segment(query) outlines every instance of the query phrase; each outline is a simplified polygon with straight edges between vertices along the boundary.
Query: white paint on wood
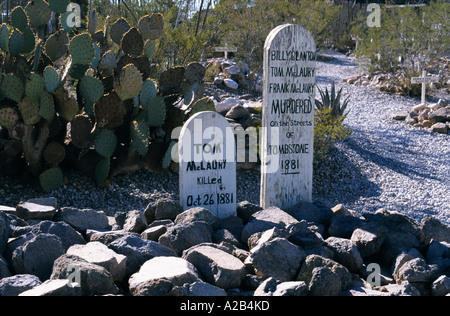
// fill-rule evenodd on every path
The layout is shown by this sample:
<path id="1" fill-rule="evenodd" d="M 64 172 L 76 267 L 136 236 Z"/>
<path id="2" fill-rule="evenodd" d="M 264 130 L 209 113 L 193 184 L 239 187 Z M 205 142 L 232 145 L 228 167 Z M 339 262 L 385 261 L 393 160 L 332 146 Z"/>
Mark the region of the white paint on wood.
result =
<path id="1" fill-rule="evenodd" d="M 316 49 L 315 41 L 310 32 L 301 26 L 287 24 L 275 28 L 269 35 L 265 43 L 264 56 L 263 124 L 263 128 L 261 144 L 261 206 L 265 208 L 276 206 L 287 209 L 303 201 L 312 202 L 312 196 L 314 117 Z"/>
<path id="2" fill-rule="evenodd" d="M 229 47 L 227 43 L 226 42 L 225 47 L 216 47 L 215 50 L 217 52 L 223 52 L 224 54 L 224 58 L 227 59 L 228 59 L 228 54 L 231 52 L 237 52 L 237 48 L 235 47 Z"/>
<path id="3" fill-rule="evenodd" d="M 422 90 L 421 103 L 425 105 L 426 103 L 426 84 L 429 83 L 434 83 L 439 82 L 439 78 L 435 77 L 427 77 L 427 73 L 424 69 L 421 77 L 412 77 L 411 79 L 411 83 L 413 84 L 417 84 L 422 83 Z"/>
<path id="4" fill-rule="evenodd" d="M 186 122 L 181 131 L 179 141 L 179 163 L 180 201 L 185 210 L 195 207 L 205 207 L 222 220 L 230 216 L 236 216 L 236 177 L 235 140 L 233 131 L 224 117 L 215 112 L 201 112 L 196 114 Z"/>

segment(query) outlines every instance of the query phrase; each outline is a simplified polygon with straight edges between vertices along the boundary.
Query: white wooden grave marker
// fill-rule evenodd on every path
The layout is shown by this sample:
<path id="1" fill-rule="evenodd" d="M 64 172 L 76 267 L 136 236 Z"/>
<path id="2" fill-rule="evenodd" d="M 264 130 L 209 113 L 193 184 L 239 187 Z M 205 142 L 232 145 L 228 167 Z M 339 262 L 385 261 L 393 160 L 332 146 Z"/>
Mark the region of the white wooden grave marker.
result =
<path id="1" fill-rule="evenodd" d="M 236 177 L 235 140 L 233 131 L 226 119 L 216 112 L 200 112 L 191 117 L 185 124 L 181 130 L 178 147 L 179 159 L 180 201 L 185 210 L 195 207 L 203 207 L 209 210 L 221 220 L 230 216 L 236 216 Z"/>
<path id="2" fill-rule="evenodd" d="M 224 54 L 224 58 L 227 59 L 228 59 L 228 53 L 233 52 L 237 52 L 237 48 L 235 47 L 229 47 L 227 43 L 226 42 L 225 47 L 216 47 L 215 50 L 217 52 L 223 52 Z"/>
<path id="3" fill-rule="evenodd" d="M 426 84 L 428 83 L 432 83 L 439 82 L 439 78 L 437 77 L 427 77 L 427 73 L 424 69 L 421 77 L 412 77 L 411 80 L 411 84 L 415 84 L 422 83 L 422 90 L 421 103 L 425 105 L 426 103 Z"/>
<path id="4" fill-rule="evenodd" d="M 261 207 L 266 208 L 272 206 L 276 206 L 287 209 L 303 201 L 312 202 L 313 153 L 316 55 L 316 47 L 314 39 L 308 30 L 300 26 L 288 24 L 275 28 L 269 35 L 265 43 L 264 56 L 263 124 L 263 128 L 261 144 Z"/>

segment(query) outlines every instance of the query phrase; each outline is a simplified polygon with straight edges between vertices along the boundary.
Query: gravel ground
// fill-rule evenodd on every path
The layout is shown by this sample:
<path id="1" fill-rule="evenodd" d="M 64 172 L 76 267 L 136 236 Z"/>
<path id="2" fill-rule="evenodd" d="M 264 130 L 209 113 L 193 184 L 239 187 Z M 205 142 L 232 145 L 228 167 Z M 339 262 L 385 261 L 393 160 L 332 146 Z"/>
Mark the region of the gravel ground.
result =
<path id="1" fill-rule="evenodd" d="M 344 123 L 354 131 L 350 139 L 338 145 L 330 154 L 331 159 L 316 167 L 314 178 L 314 200 L 319 201 L 331 207 L 340 203 L 357 212 L 373 212 L 382 207 L 401 212 L 420 221 L 425 214 L 432 215 L 450 225 L 450 137 L 446 135 L 438 135 L 388 119 L 391 113 L 409 109 L 420 102 L 417 98 L 413 98 L 384 94 L 371 87 L 344 85 L 344 94 L 351 94 L 350 113 Z M 65 170 L 67 186 L 50 194 L 43 194 L 36 180 L 25 175 L 17 177 L 0 177 L 0 205 L 15 206 L 21 201 L 33 198 L 51 196 L 57 197 L 60 207 L 69 206 L 102 210 L 111 215 L 118 211 L 144 210 L 148 203 L 162 197 L 178 198 L 178 175 L 170 172 L 155 174 L 144 170 L 131 174 L 116 177 L 113 183 L 103 189 L 97 188 L 91 178 L 73 170 Z M 329 86 L 334 79 L 338 85 L 342 87 L 342 79 L 361 72 L 357 64 L 344 55 L 328 52 L 334 59 L 326 62 L 317 62 L 317 84 L 322 87 Z M 254 203 L 259 203 L 259 191 L 260 177 L 257 171 L 238 172 L 237 179 L 238 201 L 247 200 Z"/>

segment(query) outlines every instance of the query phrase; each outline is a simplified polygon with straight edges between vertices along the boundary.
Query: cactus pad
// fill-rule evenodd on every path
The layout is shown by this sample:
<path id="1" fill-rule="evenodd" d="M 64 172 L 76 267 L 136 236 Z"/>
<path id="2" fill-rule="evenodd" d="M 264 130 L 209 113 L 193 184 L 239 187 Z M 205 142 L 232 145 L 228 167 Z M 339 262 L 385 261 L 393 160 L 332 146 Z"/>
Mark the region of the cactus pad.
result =
<path id="1" fill-rule="evenodd" d="M 94 77 L 88 76 L 84 76 L 80 81 L 80 87 L 79 85 L 81 96 L 86 99 L 86 101 L 90 103 L 94 103 L 100 99 L 103 95 L 104 91 L 104 87 L 102 82 L 98 79 Z"/>
<path id="2" fill-rule="evenodd" d="M 98 23 L 98 14 L 96 10 L 93 10 L 92 14 L 89 19 L 88 24 L 88 30 L 91 35 L 95 35 Z"/>
<path id="3" fill-rule="evenodd" d="M 16 29 L 15 29 L 12 34 L 9 40 L 9 51 L 13 57 L 18 57 L 22 51 L 22 49 L 24 45 L 24 38 L 23 33 Z"/>
<path id="4" fill-rule="evenodd" d="M 95 168 L 95 179 L 96 183 L 98 186 L 102 186 L 108 178 L 108 177 L 110 170 L 110 159 L 108 158 L 102 158 L 97 164 Z"/>
<path id="5" fill-rule="evenodd" d="M 155 127 L 162 126 L 164 123 L 166 116 L 166 107 L 163 99 L 159 97 L 154 97 L 146 107 L 144 104 L 144 108 L 146 108 L 148 113 L 148 124 L 151 126 Z"/>
<path id="6" fill-rule="evenodd" d="M 29 97 L 30 99 L 35 100 L 39 100 L 41 95 L 45 88 L 45 84 L 44 80 L 42 76 L 36 73 L 32 73 L 29 78 L 25 86 L 25 95 Z"/>
<path id="7" fill-rule="evenodd" d="M 85 115 L 78 115 L 72 120 L 70 129 L 71 135 L 71 140 L 72 144 L 78 148 L 83 149 L 87 148 L 89 145 L 89 141 L 91 133 L 92 128 L 92 124 L 90 118 Z"/>
<path id="8" fill-rule="evenodd" d="M 205 67 L 201 64 L 196 62 L 190 64 L 186 67 L 185 76 L 186 81 L 190 84 L 192 84 L 196 82 L 201 82 L 203 79 L 205 75 L 206 71 Z"/>
<path id="9" fill-rule="evenodd" d="M 138 95 L 141 90 L 143 84 L 142 75 L 136 67 L 135 65 L 129 64 L 123 68 L 118 78 L 114 82 L 114 88 L 119 97 L 123 100 L 133 99 L 137 95 Z"/>
<path id="10" fill-rule="evenodd" d="M 147 79 L 144 83 L 141 90 L 139 97 L 140 104 L 144 105 L 144 104 L 148 105 L 152 99 L 156 97 L 157 93 L 157 91 L 156 82 L 150 79 Z"/>
<path id="11" fill-rule="evenodd" d="M 0 90 L 5 97 L 14 101 L 18 103 L 21 101 L 24 93 L 24 86 L 21 80 L 16 76 L 12 74 L 8 74 L 10 75 L 6 75 L 2 81 L 1 88 Z"/>
<path id="12" fill-rule="evenodd" d="M 144 45 L 144 55 L 149 59 L 151 59 L 155 50 L 156 46 L 156 40 L 147 40 Z"/>
<path id="13" fill-rule="evenodd" d="M 84 77 L 86 72 L 90 67 L 90 65 L 88 64 L 82 64 L 72 63 L 70 68 L 69 71 L 69 75 L 74 79 L 80 79 Z"/>
<path id="14" fill-rule="evenodd" d="M 115 55 L 113 52 L 109 50 L 102 57 L 100 61 L 99 67 L 98 67 L 100 72 L 103 77 L 107 77 L 113 75 L 114 70 L 117 66 L 117 60 Z"/>
<path id="15" fill-rule="evenodd" d="M 207 97 L 204 98 L 199 100 L 195 103 L 193 105 L 191 108 L 190 116 L 197 113 L 207 111 L 215 111 L 215 106 L 214 102 L 211 98 Z"/>
<path id="16" fill-rule="evenodd" d="M 9 43 L 10 33 L 8 28 L 6 24 L 2 24 L 1 26 L 0 35 L 0 49 L 5 52 L 9 52 Z"/>
<path id="17" fill-rule="evenodd" d="M 123 124 L 123 120 L 126 113 L 126 110 L 120 97 L 114 92 L 108 94 L 101 97 L 94 105 L 94 111 L 96 120 L 96 124 L 101 128 L 110 128 L 112 129 L 118 127 Z"/>
<path id="18" fill-rule="evenodd" d="M 150 16 L 145 16 L 140 19 L 138 23 L 138 28 L 142 35 L 145 40 L 156 40 L 160 38 L 162 34 L 164 26 L 164 19 L 163 15 L 158 13 L 159 14 L 153 14 Z"/>
<path id="19" fill-rule="evenodd" d="M 95 139 L 94 143 L 96 152 L 102 156 L 106 158 L 110 158 L 113 154 L 117 145 L 117 138 L 113 131 L 112 131 L 108 129 L 100 129 L 100 130 Z"/>
<path id="20" fill-rule="evenodd" d="M 55 106 L 57 111 L 60 115 L 62 117 L 67 121 L 70 122 L 77 115 L 79 111 L 79 107 L 77 102 L 73 97 L 69 97 L 68 93 L 62 88 L 58 88 L 55 92 Z"/>
<path id="21" fill-rule="evenodd" d="M 32 52 L 34 50 L 36 42 L 35 34 L 33 32 L 30 28 L 27 27 L 22 30 L 23 34 L 23 45 L 21 51 L 22 54 L 28 54 Z"/>
<path id="22" fill-rule="evenodd" d="M 53 61 L 57 60 L 66 54 L 67 50 L 68 50 L 69 38 L 66 32 L 61 30 L 53 34 L 47 39 L 45 44 L 44 46 L 46 55 Z"/>
<path id="23" fill-rule="evenodd" d="M 150 133 L 149 132 L 149 126 L 146 122 L 142 121 L 135 121 L 131 122 L 131 130 L 130 128 L 131 142 L 132 146 L 136 149 L 138 153 L 142 156 L 146 155 L 148 150 Z"/>
<path id="24" fill-rule="evenodd" d="M 45 91 L 40 95 L 40 108 L 38 114 L 43 118 L 48 121 L 52 120 L 55 114 L 55 107 L 53 97 L 50 93 L 49 93 Z"/>
<path id="25" fill-rule="evenodd" d="M 144 47 L 144 43 L 141 35 L 137 29 L 136 28 L 132 28 L 127 32 L 125 33 L 122 39 L 121 44 L 122 49 L 124 52 L 132 57 L 137 57 L 141 55 Z"/>
<path id="26" fill-rule="evenodd" d="M 70 42 L 69 46 L 69 50 L 72 56 L 73 63 L 77 64 L 90 65 L 93 60 L 95 56 L 95 53 L 92 39 L 90 35 L 86 33 L 84 33 L 74 37 Z"/>
<path id="27" fill-rule="evenodd" d="M 169 95 L 177 92 L 181 90 L 181 86 L 184 80 L 185 68 L 183 67 L 173 67 L 162 73 L 160 77 L 160 91 L 165 95 Z"/>
<path id="28" fill-rule="evenodd" d="M 13 9 L 10 16 L 12 26 L 22 31 L 26 28 L 28 27 L 28 17 L 25 11 L 22 6 L 18 6 Z"/>
<path id="29" fill-rule="evenodd" d="M 5 107 L 0 109 L 0 125 L 8 129 L 14 127 L 17 123 L 19 119 L 19 116 L 17 112 L 14 108 L 9 107 Z"/>
<path id="30" fill-rule="evenodd" d="M 23 120 L 26 125 L 33 125 L 39 122 L 41 118 L 39 115 L 39 106 L 28 97 L 25 97 L 18 105 Z"/>
<path id="31" fill-rule="evenodd" d="M 121 41 L 125 33 L 131 28 L 127 21 L 125 19 L 121 18 L 120 18 L 111 26 L 110 33 L 111 38 L 117 45 L 121 45 Z"/>
<path id="32" fill-rule="evenodd" d="M 44 80 L 47 91 L 52 92 L 53 92 L 58 88 L 59 82 L 60 82 L 59 75 L 55 69 L 56 68 L 50 67 L 52 66 L 48 66 L 44 69 L 43 76 Z"/>
<path id="33" fill-rule="evenodd" d="M 64 161 L 65 157 L 65 151 L 64 147 L 60 144 L 56 142 L 54 142 L 47 145 L 43 153 L 43 156 L 46 162 L 51 165 L 57 165 L 63 161 Z"/>
<path id="34" fill-rule="evenodd" d="M 167 169 L 169 168 L 171 164 L 173 159 L 172 156 L 172 151 L 174 147 L 174 146 L 178 146 L 178 143 L 174 141 L 172 141 L 169 146 L 163 158 L 162 163 L 162 167 L 163 169 Z"/>
<path id="35" fill-rule="evenodd" d="M 29 1 L 25 9 L 29 18 L 31 25 L 36 28 L 47 23 L 50 20 L 52 11 L 51 10 L 47 2 L 43 0 L 32 0 L 34 1 Z"/>
<path id="36" fill-rule="evenodd" d="M 49 193 L 60 188 L 64 186 L 64 176 L 61 169 L 58 167 L 54 167 L 42 173 L 39 178 L 42 189 L 47 193 Z"/>
<path id="37" fill-rule="evenodd" d="M 61 14 L 66 13 L 67 9 L 67 7 L 70 3 L 70 0 L 48 0 L 49 5 L 51 10 L 57 13 Z"/>

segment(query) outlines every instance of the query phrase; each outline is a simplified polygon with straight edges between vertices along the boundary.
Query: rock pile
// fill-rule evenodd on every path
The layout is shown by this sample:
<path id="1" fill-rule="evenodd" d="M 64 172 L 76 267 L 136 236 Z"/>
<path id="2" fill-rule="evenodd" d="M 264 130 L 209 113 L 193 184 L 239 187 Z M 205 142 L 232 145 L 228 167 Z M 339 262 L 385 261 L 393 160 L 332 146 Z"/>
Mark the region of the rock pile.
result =
<path id="1" fill-rule="evenodd" d="M 420 104 L 413 107 L 408 113 L 407 111 L 393 114 L 392 118 L 396 120 L 405 120 L 406 123 L 415 127 L 428 128 L 432 132 L 444 134 L 447 134 L 450 127 L 450 105 L 444 100 L 440 99 L 437 103 L 429 104 L 431 105 Z"/>
<path id="2" fill-rule="evenodd" d="M 430 217 L 426 217 L 420 224 L 401 214 L 384 210 L 358 217 L 341 205 L 331 209 L 319 204 L 302 203 L 287 212 L 275 207 L 264 209 L 248 202 L 239 203 L 237 209 L 238 216 L 220 220 L 204 208 L 195 208 L 183 211 L 175 201 L 165 199 L 150 204 L 145 211 L 118 212 L 113 219 L 100 211 L 60 207 L 54 198 L 23 202 L 15 208 L 0 206 L 0 296 L 113 295 L 140 295 L 213 296 L 238 295 L 274 296 L 369 295 L 450 295 L 450 228 Z"/>

